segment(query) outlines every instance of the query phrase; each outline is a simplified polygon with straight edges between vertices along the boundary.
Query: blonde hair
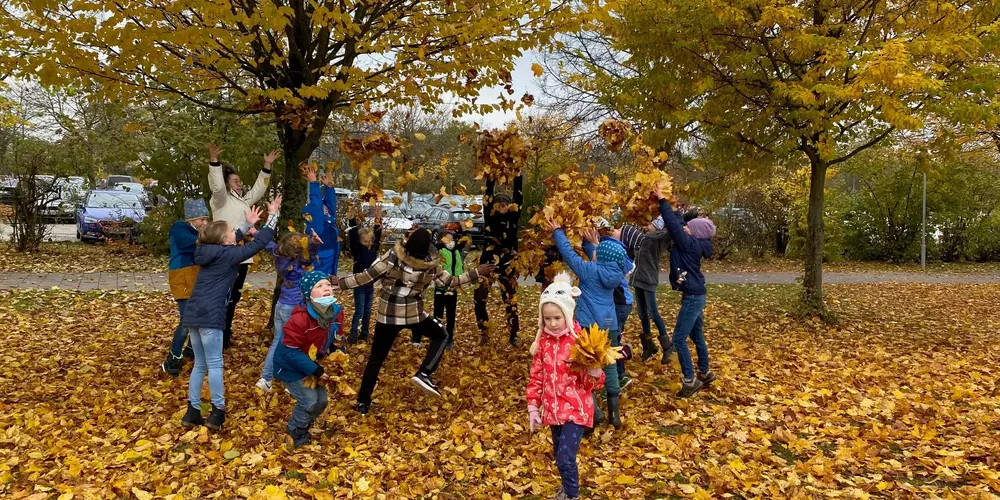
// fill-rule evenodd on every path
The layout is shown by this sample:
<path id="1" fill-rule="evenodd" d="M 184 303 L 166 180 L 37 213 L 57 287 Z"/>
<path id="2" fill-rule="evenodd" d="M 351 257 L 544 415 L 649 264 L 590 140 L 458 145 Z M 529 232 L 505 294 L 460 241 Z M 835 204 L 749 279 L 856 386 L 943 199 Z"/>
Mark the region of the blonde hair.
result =
<path id="1" fill-rule="evenodd" d="M 198 242 L 200 244 L 223 244 L 224 240 L 230 229 L 229 224 L 225 221 L 215 221 L 202 227 L 203 228 L 199 231 Z"/>
<path id="2" fill-rule="evenodd" d="M 374 232 L 369 227 L 363 227 L 358 229 L 358 235 L 359 241 L 363 245 L 367 247 L 371 247 L 374 243 Z M 368 243 L 364 243 L 366 238 L 369 240 Z"/>

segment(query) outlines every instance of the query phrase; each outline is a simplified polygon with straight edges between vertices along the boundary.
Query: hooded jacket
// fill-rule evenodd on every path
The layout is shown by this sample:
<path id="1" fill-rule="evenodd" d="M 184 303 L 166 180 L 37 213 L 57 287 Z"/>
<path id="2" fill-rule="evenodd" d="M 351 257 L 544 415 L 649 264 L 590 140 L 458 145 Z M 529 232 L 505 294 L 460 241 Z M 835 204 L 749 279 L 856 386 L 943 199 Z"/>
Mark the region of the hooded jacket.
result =
<path id="1" fill-rule="evenodd" d="M 684 230 L 684 221 L 681 215 L 672 211 L 669 205 L 665 200 L 661 200 L 659 208 L 666 226 L 673 240 L 673 244 L 670 250 L 670 280 L 672 288 L 681 292 L 686 295 L 705 295 L 707 291 L 704 276 L 700 268 L 702 258 L 710 258 L 713 254 L 714 249 L 711 239 L 696 239 L 687 234 Z M 687 272 L 685 282 L 681 284 L 678 283 L 680 272 Z"/>
<path id="2" fill-rule="evenodd" d="M 639 229 L 631 225 L 627 225 L 622 228 L 622 240 L 637 267 L 629 279 L 629 284 L 636 288 L 653 291 L 659 286 L 660 264 L 662 252 L 668 250 L 672 240 L 668 231 L 661 231 L 645 234 Z"/>
<path id="3" fill-rule="evenodd" d="M 171 227 L 169 231 L 169 243 L 170 255 L 168 271 L 168 282 L 172 296 L 177 300 L 188 299 L 192 292 L 197 276 L 199 268 L 194 263 L 194 254 L 197 247 L 198 230 L 185 220 L 178 220 Z"/>
<path id="4" fill-rule="evenodd" d="M 181 323 L 182 327 L 224 329 L 226 325 L 226 304 L 237 277 L 239 265 L 263 249 L 273 239 L 275 232 L 272 226 L 276 224 L 277 218 L 276 214 L 269 217 L 268 224 L 257 232 L 254 240 L 242 246 L 207 244 L 199 245 L 194 254 L 194 263 L 200 267 L 192 293 L 187 303 Z M 242 236 L 237 234 L 238 239 Z"/>
<path id="5" fill-rule="evenodd" d="M 313 255 L 313 265 L 315 269 L 336 276 L 339 263 L 340 248 L 339 233 L 336 224 L 337 204 L 335 188 L 317 182 L 309 182 L 308 191 L 308 203 L 304 206 L 302 211 L 303 217 L 306 221 L 306 235 L 310 237 L 313 231 L 324 241 Z"/>
<path id="6" fill-rule="evenodd" d="M 343 323 L 343 309 L 339 304 L 333 304 L 333 317 L 328 330 L 323 329 L 313 315 L 310 305 L 298 305 L 283 328 L 283 339 L 274 352 L 274 377 L 283 382 L 294 382 L 309 376 L 322 376 L 323 367 L 311 359 L 308 354 L 312 346 L 317 347 L 317 359 L 321 358 L 328 352 L 331 341 L 340 330 Z"/>
<path id="7" fill-rule="evenodd" d="M 526 393 L 526 399 L 529 407 L 539 408 L 543 426 L 562 425 L 569 422 L 588 427 L 593 427 L 594 411 L 594 399 L 590 393 L 604 384 L 604 373 L 595 378 L 568 363 L 572 348 L 576 341 L 570 330 L 555 334 L 543 330 L 538 341 L 538 348 L 533 357 Z M 574 322 L 573 326 L 574 332 L 578 334 L 582 331 L 579 323 Z"/>
<path id="8" fill-rule="evenodd" d="M 456 288 L 476 281 L 480 277 L 476 268 L 470 269 L 460 276 L 452 276 L 440 265 L 440 254 L 434 254 L 426 259 L 417 259 L 407 254 L 402 242 L 398 241 L 392 250 L 386 253 L 366 271 L 341 278 L 338 287 L 343 290 L 361 287 L 378 281 L 378 305 L 376 309 L 376 321 L 383 324 L 396 325 L 411 325 L 419 323 L 430 317 L 423 308 L 423 291 L 430 285 L 446 288 Z"/>
<path id="9" fill-rule="evenodd" d="M 582 294 L 577 302 L 576 321 L 586 329 L 595 324 L 603 330 L 618 331 L 617 318 L 614 300 L 614 290 L 620 286 L 628 270 L 625 265 L 612 262 L 594 262 L 586 261 L 576 253 L 563 230 L 558 228 L 553 234 L 553 238 L 563 260 L 579 279 L 579 284 Z"/>

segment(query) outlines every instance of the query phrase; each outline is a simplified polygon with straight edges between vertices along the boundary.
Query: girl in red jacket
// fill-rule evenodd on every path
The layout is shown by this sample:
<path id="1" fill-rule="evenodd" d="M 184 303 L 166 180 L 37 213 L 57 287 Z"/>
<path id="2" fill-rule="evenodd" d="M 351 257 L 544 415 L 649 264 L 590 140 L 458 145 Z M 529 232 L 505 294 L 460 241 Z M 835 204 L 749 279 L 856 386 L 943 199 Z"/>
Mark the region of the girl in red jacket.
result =
<path id="1" fill-rule="evenodd" d="M 571 285 L 569 275 L 561 272 L 541 295 L 538 344 L 533 353 L 533 359 L 526 396 L 529 415 L 529 426 L 532 432 L 546 424 L 551 430 L 556 464 L 562 480 L 562 486 L 556 496 L 557 500 L 579 498 L 579 481 L 576 457 L 585 429 L 593 427 L 594 413 L 594 400 L 591 392 L 604 383 L 604 372 L 600 369 L 582 370 L 569 364 L 571 350 L 582 327 L 574 321 L 575 298 L 581 294 L 580 289 Z"/>

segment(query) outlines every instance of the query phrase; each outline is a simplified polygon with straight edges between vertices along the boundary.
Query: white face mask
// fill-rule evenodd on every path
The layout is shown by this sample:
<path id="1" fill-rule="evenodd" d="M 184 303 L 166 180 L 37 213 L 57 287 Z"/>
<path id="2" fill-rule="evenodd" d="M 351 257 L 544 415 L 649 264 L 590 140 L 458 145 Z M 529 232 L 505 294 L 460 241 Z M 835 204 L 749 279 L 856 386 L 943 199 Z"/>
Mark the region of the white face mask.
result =
<path id="1" fill-rule="evenodd" d="M 455 242 L 451 241 L 446 243 L 445 246 L 448 250 L 450 250 L 454 249 L 455 245 Z"/>

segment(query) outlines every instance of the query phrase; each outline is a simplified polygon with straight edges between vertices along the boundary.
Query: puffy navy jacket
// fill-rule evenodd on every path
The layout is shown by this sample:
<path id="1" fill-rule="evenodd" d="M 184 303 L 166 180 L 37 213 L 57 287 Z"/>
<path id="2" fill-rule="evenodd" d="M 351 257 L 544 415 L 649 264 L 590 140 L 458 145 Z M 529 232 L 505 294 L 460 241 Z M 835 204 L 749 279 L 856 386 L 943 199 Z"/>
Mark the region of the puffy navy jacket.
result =
<path id="1" fill-rule="evenodd" d="M 681 215 L 673 211 L 666 200 L 661 200 L 659 208 L 666 227 L 673 241 L 670 251 L 670 280 L 672 288 L 685 294 L 698 295 L 705 295 L 707 291 L 704 276 L 700 268 L 702 258 L 710 258 L 713 254 L 713 245 L 711 239 L 697 239 L 690 236 L 684 229 L 684 221 Z M 679 273 L 687 271 L 685 283 L 678 284 Z"/>

